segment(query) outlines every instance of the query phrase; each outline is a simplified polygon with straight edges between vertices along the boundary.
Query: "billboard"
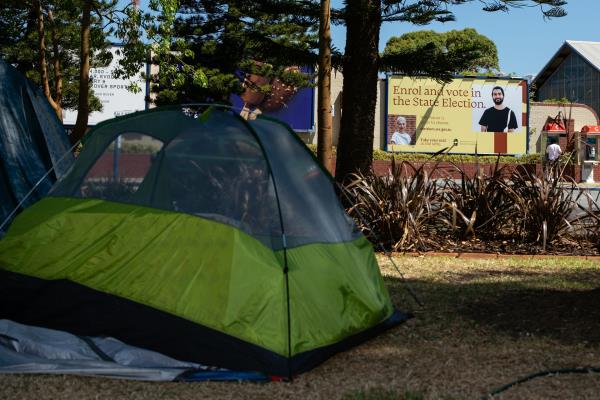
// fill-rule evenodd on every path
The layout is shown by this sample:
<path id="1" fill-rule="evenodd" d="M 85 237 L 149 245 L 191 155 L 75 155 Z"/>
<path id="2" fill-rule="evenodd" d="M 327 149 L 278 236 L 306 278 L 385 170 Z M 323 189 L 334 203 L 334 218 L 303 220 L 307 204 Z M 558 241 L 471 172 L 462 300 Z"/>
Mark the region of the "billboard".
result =
<path id="1" fill-rule="evenodd" d="M 147 92 L 147 88 L 146 81 L 141 77 L 141 73 L 146 73 L 146 65 L 143 66 L 135 76 L 129 79 L 115 78 L 114 73 L 122 56 L 116 53 L 120 46 L 113 46 L 109 49 L 113 56 L 111 63 L 107 66 L 95 68 L 90 68 L 90 87 L 93 91 L 94 95 L 99 98 L 102 105 L 102 111 L 91 112 L 88 119 L 88 125 L 95 125 L 105 120 L 137 111 L 146 109 L 146 103 L 145 99 Z M 68 109 L 63 110 L 63 125 L 75 125 L 78 110 Z M 136 81 L 141 90 L 138 94 L 131 92 L 127 89 L 131 83 Z"/>
<path id="2" fill-rule="evenodd" d="M 528 116 L 528 90 L 526 81 L 519 79 L 485 78 L 456 78 L 448 83 L 441 83 L 429 78 L 421 77 L 391 76 L 387 79 L 386 150 L 394 152 L 423 152 L 432 153 L 450 147 L 449 153 L 486 154 L 523 154 L 527 152 Z"/>
<path id="3" fill-rule="evenodd" d="M 303 132 L 314 131 L 314 107 L 315 89 L 311 87 L 305 88 L 297 88 L 286 85 L 278 79 L 270 79 L 257 75 L 245 74 L 244 81 L 245 91 L 240 95 L 232 95 L 230 99 L 232 105 L 238 109 L 261 113 L 278 119 L 288 124 L 294 130 L 298 132 Z M 271 85 L 271 92 L 266 94 L 260 93 L 252 89 L 253 86 L 260 86 L 266 84 Z M 315 71 L 310 67 L 290 67 L 288 68 L 311 74 Z"/>

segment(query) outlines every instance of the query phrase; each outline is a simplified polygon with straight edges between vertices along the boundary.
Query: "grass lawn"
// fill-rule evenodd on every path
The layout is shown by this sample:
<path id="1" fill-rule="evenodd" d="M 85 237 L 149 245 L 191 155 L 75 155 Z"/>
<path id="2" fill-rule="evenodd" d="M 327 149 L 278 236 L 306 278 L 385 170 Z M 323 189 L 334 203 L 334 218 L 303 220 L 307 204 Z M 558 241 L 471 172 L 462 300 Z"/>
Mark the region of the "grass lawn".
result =
<path id="1" fill-rule="evenodd" d="M 461 259 L 442 257 L 405 257 L 394 258 L 405 277 L 424 301 L 425 307 L 418 307 L 404 288 L 397 272 L 386 258 L 380 256 L 380 264 L 394 302 L 399 308 L 412 312 L 416 318 L 362 345 L 334 357 L 317 368 L 298 377 L 291 383 L 250 384 L 246 383 L 149 383 L 67 376 L 36 376 L 0 375 L 0 399 L 196 399 L 281 398 L 333 399 L 478 399 L 490 391 L 526 375 L 543 370 L 591 366 L 600 368 L 600 262 L 565 259 Z M 535 379 L 514 387 L 493 398 L 501 399 L 600 399 L 600 374 L 570 374 Z"/>

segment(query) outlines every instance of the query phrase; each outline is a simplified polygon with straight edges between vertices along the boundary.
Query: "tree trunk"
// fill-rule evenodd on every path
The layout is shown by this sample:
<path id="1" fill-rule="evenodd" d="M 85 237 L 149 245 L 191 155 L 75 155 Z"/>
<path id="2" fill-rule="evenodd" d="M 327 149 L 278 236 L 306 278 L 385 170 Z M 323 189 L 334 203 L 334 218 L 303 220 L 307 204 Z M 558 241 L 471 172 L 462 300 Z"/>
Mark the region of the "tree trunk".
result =
<path id="1" fill-rule="evenodd" d="M 347 0 L 346 43 L 343 67 L 343 85 L 342 104 L 343 108 L 338 146 L 336 168 L 336 178 L 337 182 L 343 182 L 350 173 L 361 171 L 367 171 L 372 166 L 373 136 L 377 95 L 378 67 L 379 61 L 378 46 L 381 21 L 381 7 L 380 0 Z"/>
<path id="2" fill-rule="evenodd" d="M 62 93 L 63 81 L 62 70 L 60 62 L 60 50 L 58 40 L 58 32 L 52 11 L 50 10 L 48 14 L 49 21 L 51 25 L 51 33 L 53 49 L 53 61 L 54 83 L 54 97 L 56 105 L 55 110 L 60 121 L 62 122 L 63 118 L 62 107 Z"/>
<path id="3" fill-rule="evenodd" d="M 318 72 L 318 134 L 317 155 L 318 159 L 328 171 L 332 172 L 332 125 L 331 102 L 331 42 L 330 19 L 330 0 L 321 0 L 320 20 L 319 31 L 319 49 Z"/>
<path id="4" fill-rule="evenodd" d="M 40 81 L 44 95 L 51 106 L 55 111 L 62 121 L 62 111 L 54 100 L 50 91 L 48 72 L 47 68 L 46 53 L 45 35 L 44 16 L 41 2 L 38 0 L 34 0 L 32 4 L 35 10 L 37 21 L 38 45 L 38 69 L 40 76 Z"/>
<path id="5" fill-rule="evenodd" d="M 87 128 L 89 113 L 89 80 L 90 58 L 90 37 L 91 15 L 91 2 L 94 0 L 83 0 L 83 6 L 81 24 L 81 37 L 80 60 L 79 86 L 78 101 L 78 112 L 75 126 L 70 136 L 71 143 L 74 144 L 83 138 Z"/>

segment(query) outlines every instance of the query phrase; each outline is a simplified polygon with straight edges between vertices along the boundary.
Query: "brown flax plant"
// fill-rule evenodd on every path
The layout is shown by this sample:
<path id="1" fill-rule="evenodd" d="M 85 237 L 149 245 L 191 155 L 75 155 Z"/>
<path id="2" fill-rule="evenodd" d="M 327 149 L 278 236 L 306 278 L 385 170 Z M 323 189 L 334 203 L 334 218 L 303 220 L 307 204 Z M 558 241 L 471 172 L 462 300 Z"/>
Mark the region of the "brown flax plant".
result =
<path id="1" fill-rule="evenodd" d="M 347 212 L 357 220 L 364 234 L 374 243 L 380 242 L 387 250 L 398 251 L 416 250 L 423 251 L 437 247 L 435 223 L 441 208 L 441 193 L 440 188 L 432 178 L 423 165 L 417 167 L 407 162 L 398 164 L 392 159 L 390 174 L 383 176 L 378 176 L 372 172 L 354 174 L 344 189 L 352 203 Z"/>
<path id="2" fill-rule="evenodd" d="M 574 180 L 565 173 L 566 164 L 561 166 L 557 164 L 549 168 L 553 169 L 550 173 L 539 176 L 535 173 L 524 169 L 517 169 L 506 184 L 506 190 L 514 203 L 515 209 L 513 225 L 514 235 L 523 242 L 542 245 L 542 251 L 546 251 L 549 246 L 568 243 L 577 244 L 578 236 L 574 234 L 582 220 L 582 216 L 575 213 L 577 203 L 582 194 Z"/>
<path id="3" fill-rule="evenodd" d="M 466 174 L 465 169 L 454 163 L 452 163 L 459 177 L 457 180 L 447 178 L 443 182 L 442 192 L 443 196 L 443 209 L 440 216 L 441 220 L 449 229 L 451 234 L 460 240 L 471 236 L 471 238 L 496 239 L 507 233 L 506 228 L 509 224 L 514 208 L 506 191 L 504 183 L 508 175 L 506 166 L 499 167 L 499 156 L 489 175 L 479 169 L 472 175 Z"/>

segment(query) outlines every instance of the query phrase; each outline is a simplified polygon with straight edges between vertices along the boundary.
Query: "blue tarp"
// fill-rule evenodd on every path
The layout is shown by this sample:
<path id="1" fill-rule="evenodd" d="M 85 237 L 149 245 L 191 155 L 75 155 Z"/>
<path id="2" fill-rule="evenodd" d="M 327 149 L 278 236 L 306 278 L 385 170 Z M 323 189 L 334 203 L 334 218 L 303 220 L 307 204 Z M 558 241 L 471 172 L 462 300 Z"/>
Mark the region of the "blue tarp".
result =
<path id="1" fill-rule="evenodd" d="M 44 175 L 54 166 L 54 171 L 45 178 L 25 202 L 21 208 L 29 206 L 44 196 L 49 190 L 58 176 L 62 176 L 73 162 L 73 157 L 69 152 L 70 147 L 67 135 L 60 121 L 40 89 L 10 65 L 0 59 L 0 225 L 18 204 Z"/>
<path id="2" fill-rule="evenodd" d="M 239 381 L 268 382 L 271 378 L 259 372 L 234 371 L 183 361 L 176 360 L 159 353 L 128 345 L 112 337 L 94 337 L 78 336 L 62 331 L 20 324 L 10 320 L 0 319 L 0 374 L 67 374 L 92 376 L 121 379 L 152 381 Z"/>

